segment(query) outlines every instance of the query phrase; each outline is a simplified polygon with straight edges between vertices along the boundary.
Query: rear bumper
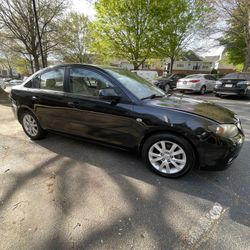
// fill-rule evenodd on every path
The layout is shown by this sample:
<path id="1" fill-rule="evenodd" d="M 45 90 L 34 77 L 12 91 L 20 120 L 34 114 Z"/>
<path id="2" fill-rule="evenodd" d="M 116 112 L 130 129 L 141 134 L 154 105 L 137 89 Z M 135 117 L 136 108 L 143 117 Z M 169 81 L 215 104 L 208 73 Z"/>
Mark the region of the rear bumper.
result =
<path id="1" fill-rule="evenodd" d="M 241 96 L 248 95 L 250 91 L 250 90 L 247 89 L 249 88 L 230 88 L 220 87 L 222 88 L 218 88 L 214 89 L 214 93 L 216 94 L 223 95 L 232 95 Z"/>
<path id="2" fill-rule="evenodd" d="M 176 89 L 177 90 L 186 91 L 195 92 L 199 92 L 201 88 L 202 85 L 199 83 L 189 83 L 185 84 L 177 84 Z"/>

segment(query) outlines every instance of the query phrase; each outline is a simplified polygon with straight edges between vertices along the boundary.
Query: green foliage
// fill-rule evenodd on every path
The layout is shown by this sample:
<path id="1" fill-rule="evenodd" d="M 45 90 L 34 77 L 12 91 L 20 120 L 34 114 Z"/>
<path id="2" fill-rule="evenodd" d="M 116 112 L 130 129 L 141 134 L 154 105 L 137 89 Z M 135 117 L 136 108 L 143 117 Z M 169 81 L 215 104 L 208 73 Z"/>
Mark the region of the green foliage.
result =
<path id="1" fill-rule="evenodd" d="M 97 15 L 98 19 L 94 24 L 95 33 L 94 34 L 95 42 L 94 44 L 97 52 L 101 51 L 113 58 L 126 58 L 129 62 L 133 63 L 135 68 L 138 68 L 145 60 L 153 55 L 157 42 L 157 18 L 158 20 L 157 12 L 159 8 L 159 1 L 153 0 L 149 1 L 141 0 L 123 0 L 119 1 L 113 0 L 101 0 L 96 3 Z"/>
<path id="2" fill-rule="evenodd" d="M 228 56 L 228 61 L 229 63 L 233 63 L 235 65 L 244 63 L 245 59 L 245 53 L 246 45 L 244 37 L 244 28 L 240 25 L 242 24 L 237 23 L 232 20 L 230 27 L 225 33 L 224 37 L 220 39 L 219 40 L 221 45 L 225 46 Z"/>
<path id="3" fill-rule="evenodd" d="M 167 0 L 163 1 L 155 0 L 122 0 L 118 1 L 114 0 L 100 0 L 96 2 L 97 18 L 93 25 L 95 31 L 94 36 L 95 41 L 93 48 L 96 53 L 100 53 L 105 57 L 107 56 L 115 58 L 126 58 L 129 62 L 133 63 L 135 69 L 139 67 L 146 59 L 154 57 L 162 58 L 167 57 L 175 58 L 187 44 L 188 38 L 195 26 L 201 18 L 205 8 L 205 4 L 200 1 L 188 0 Z"/>
<path id="4" fill-rule="evenodd" d="M 60 37 L 59 42 L 57 48 L 57 53 L 65 62 L 72 63 L 70 62 L 79 63 L 83 63 L 90 62 L 89 48 L 91 39 L 90 34 L 90 23 L 89 19 L 85 15 L 76 13 L 77 12 L 70 12 L 62 22 L 60 27 L 58 36 Z"/>

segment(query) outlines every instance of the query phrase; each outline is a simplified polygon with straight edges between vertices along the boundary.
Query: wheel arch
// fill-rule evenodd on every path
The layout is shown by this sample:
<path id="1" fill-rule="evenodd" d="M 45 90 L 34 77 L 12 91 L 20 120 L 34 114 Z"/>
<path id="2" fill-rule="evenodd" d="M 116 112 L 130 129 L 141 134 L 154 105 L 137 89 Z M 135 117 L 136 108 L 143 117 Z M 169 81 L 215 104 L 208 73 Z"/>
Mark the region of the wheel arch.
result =
<path id="1" fill-rule="evenodd" d="M 26 106 L 21 106 L 18 108 L 17 115 L 18 120 L 21 124 L 21 117 L 23 113 L 23 112 L 28 111 L 32 113 L 37 119 L 39 122 L 40 122 L 38 118 L 34 112 L 30 107 Z"/>
<path id="2" fill-rule="evenodd" d="M 199 154 L 196 148 L 194 143 L 188 137 L 188 136 L 183 134 L 183 133 L 170 130 L 155 130 L 157 131 L 152 131 L 146 134 L 141 140 L 139 144 L 138 151 L 140 155 L 142 154 L 142 150 L 143 146 L 147 140 L 149 138 L 154 135 L 159 134 L 167 133 L 171 134 L 184 138 L 192 147 L 194 153 L 195 159 L 196 160 L 195 165 L 196 167 L 199 166 L 200 159 L 199 158 Z"/>

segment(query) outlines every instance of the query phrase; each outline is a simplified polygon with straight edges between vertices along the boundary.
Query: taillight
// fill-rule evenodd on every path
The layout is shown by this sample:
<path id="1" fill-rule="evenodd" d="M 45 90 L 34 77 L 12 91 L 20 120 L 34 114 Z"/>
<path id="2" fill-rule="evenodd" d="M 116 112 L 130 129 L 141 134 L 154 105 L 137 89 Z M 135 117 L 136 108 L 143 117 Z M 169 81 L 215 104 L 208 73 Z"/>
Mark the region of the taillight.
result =
<path id="1" fill-rule="evenodd" d="M 199 80 L 190 80 L 190 82 L 195 83 L 197 83 L 201 81 Z"/>

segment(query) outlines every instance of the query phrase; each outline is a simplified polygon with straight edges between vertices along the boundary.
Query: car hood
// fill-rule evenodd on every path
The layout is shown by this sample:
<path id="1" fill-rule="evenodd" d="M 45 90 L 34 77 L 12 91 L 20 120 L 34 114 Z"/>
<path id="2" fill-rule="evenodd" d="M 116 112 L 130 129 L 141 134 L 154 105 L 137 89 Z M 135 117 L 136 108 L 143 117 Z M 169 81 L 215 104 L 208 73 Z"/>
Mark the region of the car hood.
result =
<path id="1" fill-rule="evenodd" d="M 205 101 L 198 99 L 194 99 L 186 96 L 178 95 L 171 95 L 163 98 L 151 99 L 149 99 L 145 100 L 147 104 L 148 105 L 152 106 L 156 106 L 164 108 L 178 110 L 194 114 L 208 118 L 215 121 L 219 123 L 235 123 L 237 120 L 235 113 L 234 113 L 228 109 L 225 108 L 212 102 Z"/>

